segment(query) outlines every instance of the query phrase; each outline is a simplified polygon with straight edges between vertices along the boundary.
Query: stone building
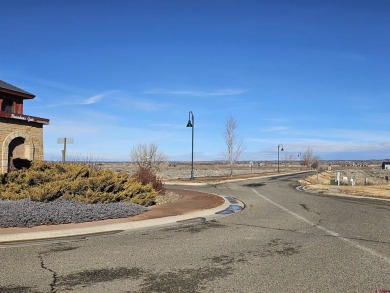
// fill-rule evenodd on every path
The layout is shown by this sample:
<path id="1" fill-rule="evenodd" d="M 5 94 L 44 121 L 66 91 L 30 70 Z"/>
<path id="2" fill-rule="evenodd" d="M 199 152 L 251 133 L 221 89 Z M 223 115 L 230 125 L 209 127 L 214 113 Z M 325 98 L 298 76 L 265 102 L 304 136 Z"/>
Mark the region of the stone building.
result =
<path id="1" fill-rule="evenodd" d="M 44 153 L 43 142 L 43 125 L 49 124 L 49 119 L 25 115 L 23 112 L 23 104 L 24 100 L 36 98 L 34 95 L 10 84 L 0 80 L 0 148 L 1 146 L 0 154 L 1 156 L 0 173 L 5 173 L 15 168 L 14 163 L 16 158 L 32 160 L 43 160 Z"/>

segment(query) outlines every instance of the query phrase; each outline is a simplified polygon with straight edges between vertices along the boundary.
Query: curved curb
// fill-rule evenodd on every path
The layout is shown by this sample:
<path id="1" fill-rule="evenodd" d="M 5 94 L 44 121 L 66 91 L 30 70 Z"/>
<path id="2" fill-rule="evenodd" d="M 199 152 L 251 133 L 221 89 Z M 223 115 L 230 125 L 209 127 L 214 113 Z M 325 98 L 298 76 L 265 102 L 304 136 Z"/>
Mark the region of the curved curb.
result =
<path id="1" fill-rule="evenodd" d="M 0 235 L 0 245 L 10 245 L 29 241 L 50 240 L 66 240 L 63 238 L 68 238 L 80 236 L 104 235 L 127 231 L 154 227 L 158 227 L 175 223 L 192 220 L 198 218 L 202 218 L 206 221 L 208 221 L 215 218 L 232 214 L 233 212 L 227 213 L 223 211 L 232 210 L 235 212 L 241 211 L 245 206 L 242 202 L 234 198 L 216 195 L 224 199 L 224 203 L 217 207 L 209 209 L 200 210 L 181 215 L 172 216 L 136 221 L 132 221 L 112 224 L 100 225 L 89 227 L 63 229 L 44 231 L 17 233 Z"/>
<path id="2" fill-rule="evenodd" d="M 342 197 L 360 199 L 369 199 L 383 201 L 390 201 L 390 198 L 385 198 L 370 196 L 364 196 L 354 195 L 343 193 L 339 193 L 327 191 L 322 192 L 317 190 L 311 190 L 306 188 L 306 186 L 305 186 L 299 185 L 301 186 L 297 186 L 295 189 L 301 192 L 304 192 L 314 194 L 329 195 L 327 196 Z"/>

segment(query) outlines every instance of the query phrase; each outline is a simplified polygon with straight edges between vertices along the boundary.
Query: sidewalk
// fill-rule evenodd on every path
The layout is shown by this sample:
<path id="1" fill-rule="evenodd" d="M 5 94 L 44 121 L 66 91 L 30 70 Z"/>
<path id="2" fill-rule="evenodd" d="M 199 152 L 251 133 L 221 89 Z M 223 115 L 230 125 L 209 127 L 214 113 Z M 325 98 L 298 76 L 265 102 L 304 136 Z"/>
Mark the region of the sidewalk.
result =
<path id="1" fill-rule="evenodd" d="M 137 229 L 170 224 L 181 221 L 197 218 L 203 218 L 216 216 L 216 213 L 220 213 L 232 206 L 231 199 L 212 194 L 208 194 L 195 191 L 177 189 L 173 190 L 180 195 L 179 200 L 161 205 L 157 205 L 149 208 L 147 212 L 129 218 L 113 219 L 83 223 L 54 225 L 48 226 L 38 226 L 30 228 L 0 228 L 0 244 L 11 244 L 25 241 L 46 239 L 70 237 L 85 235 L 112 233 L 126 230 Z M 233 201 L 240 211 L 244 204 Z"/>

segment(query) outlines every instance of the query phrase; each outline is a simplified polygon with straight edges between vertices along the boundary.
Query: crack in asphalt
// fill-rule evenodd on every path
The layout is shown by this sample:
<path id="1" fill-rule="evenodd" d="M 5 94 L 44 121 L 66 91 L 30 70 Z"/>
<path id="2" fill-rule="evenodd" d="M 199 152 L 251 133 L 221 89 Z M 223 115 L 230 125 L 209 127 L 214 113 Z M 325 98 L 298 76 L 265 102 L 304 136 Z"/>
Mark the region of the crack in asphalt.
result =
<path id="1" fill-rule="evenodd" d="M 140 283 L 136 292 L 142 293 L 163 292 L 161 293 L 181 292 L 198 293 L 205 289 L 208 282 L 218 279 L 227 277 L 232 274 L 234 268 L 229 265 L 237 261 L 238 263 L 245 260 L 239 259 L 234 260 L 228 256 L 217 256 L 209 260 L 218 267 L 203 266 L 196 268 L 186 268 L 175 270 L 159 272 L 148 271 L 142 268 L 134 267 L 99 268 L 77 272 L 62 276 L 59 276 L 56 271 L 48 266 L 45 262 L 45 256 L 52 253 L 57 253 L 69 251 L 76 249 L 78 247 L 66 246 L 61 245 L 56 247 L 51 247 L 50 249 L 38 254 L 41 268 L 49 272 L 52 278 L 49 292 L 53 293 L 64 290 L 76 290 L 80 287 L 90 287 L 97 283 L 105 283 L 117 280 L 132 280 Z M 219 223 L 212 223 L 206 226 L 216 227 L 220 227 Z M 11 292 L 25 292 L 21 286 L 20 291 L 8 291 Z"/>
<path id="2" fill-rule="evenodd" d="M 293 232 L 304 233 L 300 231 L 302 230 L 291 229 L 289 229 L 274 227 L 264 226 L 260 225 L 246 224 L 236 223 L 232 223 L 232 225 L 238 226 L 242 226 L 258 228 L 273 230 L 282 231 Z"/>
<path id="3" fill-rule="evenodd" d="M 44 270 L 50 272 L 52 276 L 52 280 L 50 284 L 50 292 L 53 293 L 57 292 L 58 278 L 57 272 L 50 268 L 46 265 L 44 260 L 44 256 L 49 254 L 54 253 L 69 251 L 77 249 L 77 247 L 69 246 L 65 246 L 60 243 L 58 246 L 51 247 L 49 250 L 42 252 L 38 253 L 38 258 L 40 263 L 40 267 Z"/>
<path id="4" fill-rule="evenodd" d="M 205 222 L 196 224 L 186 224 L 176 227 L 166 228 L 162 230 L 164 231 L 183 232 L 198 233 L 211 228 L 223 228 L 227 226 L 225 225 L 220 223 L 215 220 Z"/>
<path id="5" fill-rule="evenodd" d="M 53 270 L 46 266 L 44 261 L 43 256 L 46 253 L 39 253 L 38 256 L 38 260 L 39 258 L 41 268 L 51 273 L 52 275 L 52 280 L 50 284 L 50 292 L 53 293 L 57 292 L 56 286 L 57 282 L 57 273 Z"/>
<path id="6" fill-rule="evenodd" d="M 328 229 L 325 227 L 314 223 L 308 219 L 273 201 L 269 198 L 261 194 L 254 189 L 252 189 L 254 193 L 258 195 L 259 197 L 275 206 L 294 217 L 302 222 L 303 222 L 324 232 L 330 236 L 340 240 L 348 244 L 356 249 L 363 251 L 372 256 L 382 260 L 390 264 L 390 259 L 388 256 L 368 247 L 364 246 L 348 237 L 349 236 L 343 236 L 339 233 Z"/>
<path id="7" fill-rule="evenodd" d="M 306 211 L 310 212 L 310 210 L 307 206 L 306 204 L 300 204 L 300 206 L 302 206 Z"/>
<path id="8" fill-rule="evenodd" d="M 232 223 L 232 225 L 238 226 L 242 226 L 258 228 L 265 229 L 280 231 L 290 232 L 303 234 L 312 235 L 318 235 L 316 236 L 320 235 L 315 233 L 309 232 L 307 232 L 308 228 L 299 230 L 293 229 L 289 229 L 273 227 L 257 225 L 247 224 Z M 351 240 L 357 240 L 366 242 L 370 243 L 383 244 L 389 244 L 390 246 L 390 242 L 363 238 L 362 237 L 344 236 L 343 237 L 343 238 Z M 316 228 L 321 223 L 322 219 L 320 219 L 316 224 L 309 227 L 309 229 L 312 228 Z M 321 234 L 321 236 L 325 237 L 338 238 L 334 236 L 327 234 Z"/>
<path id="9" fill-rule="evenodd" d="M 351 240 L 358 240 L 367 242 L 371 243 L 384 244 L 389 244 L 390 246 L 390 242 L 386 241 L 381 241 L 377 240 L 367 239 L 358 237 L 354 237 L 342 236 L 345 238 Z"/>
<path id="10" fill-rule="evenodd" d="M 313 211 L 310 209 L 309 208 L 307 204 L 306 204 L 303 203 L 299 204 L 302 208 L 308 212 L 314 213 L 318 215 L 321 215 L 319 212 Z"/>

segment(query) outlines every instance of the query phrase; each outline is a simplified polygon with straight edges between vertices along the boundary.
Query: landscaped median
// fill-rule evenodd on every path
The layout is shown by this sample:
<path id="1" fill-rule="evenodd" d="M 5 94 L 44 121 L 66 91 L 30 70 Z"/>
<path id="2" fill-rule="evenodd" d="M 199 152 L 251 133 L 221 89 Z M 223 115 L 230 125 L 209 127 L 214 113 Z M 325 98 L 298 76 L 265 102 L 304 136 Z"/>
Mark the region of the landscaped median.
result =
<path id="1" fill-rule="evenodd" d="M 231 198 L 189 190 L 173 189 L 167 191 L 178 195 L 175 200 L 159 205 L 155 205 L 148 208 L 146 212 L 132 217 L 80 223 L 72 223 L 66 224 L 37 226 L 30 228 L 6 228 L 0 229 L 0 245 L 11 245 L 26 241 L 33 241 L 47 239 L 65 240 L 71 237 L 90 237 L 98 235 L 104 235 L 121 232 L 125 230 L 142 229 L 157 226 L 170 225 L 176 223 L 186 223 L 186 221 L 201 221 L 201 222 L 226 215 L 216 213 L 226 210 L 232 205 Z M 243 203 L 237 201 L 234 205 L 239 205 L 244 208 Z"/>
<path id="2" fill-rule="evenodd" d="M 116 172 L 109 170 L 99 170 L 86 164 L 35 162 L 28 168 L 0 175 L 0 227 L 30 227 L 38 225 L 46 225 L 82 222 L 134 216 L 145 211 L 147 207 L 155 204 L 158 196 L 164 194 L 165 189 L 160 181 L 150 171 L 141 169 L 132 176 L 125 172 Z"/>

